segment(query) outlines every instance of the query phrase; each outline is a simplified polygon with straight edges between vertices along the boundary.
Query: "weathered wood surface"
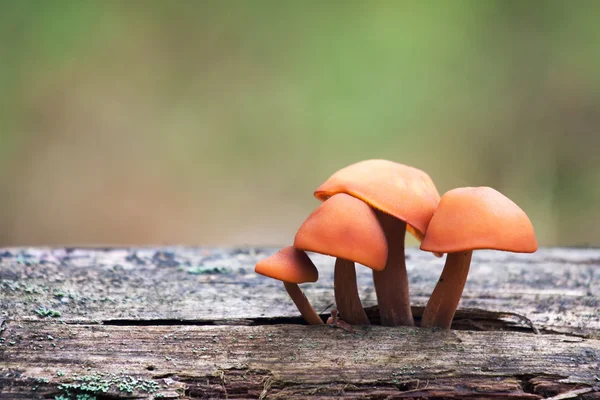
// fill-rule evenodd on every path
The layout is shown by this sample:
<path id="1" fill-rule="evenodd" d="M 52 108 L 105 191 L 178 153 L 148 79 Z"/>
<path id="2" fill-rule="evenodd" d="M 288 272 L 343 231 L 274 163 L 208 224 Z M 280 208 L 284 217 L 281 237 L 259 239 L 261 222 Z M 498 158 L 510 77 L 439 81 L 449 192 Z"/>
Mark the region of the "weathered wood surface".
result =
<path id="1" fill-rule="evenodd" d="M 110 251 L 78 249 L 12 249 L 0 250 L 0 307 L 8 312 L 11 320 L 37 318 L 35 310 L 40 306 L 56 309 L 66 321 L 147 320 L 207 321 L 246 318 L 250 319 L 298 316 L 297 311 L 280 283 L 255 274 L 253 270 L 256 261 L 273 253 L 277 249 L 205 249 L 174 248 L 170 249 L 115 249 Z M 600 249 L 542 249 L 531 256 L 491 251 L 479 251 L 474 253 L 472 266 L 460 307 L 499 311 L 510 311 L 526 316 L 541 328 L 594 332 L 600 329 L 598 314 L 600 282 Z M 424 306 L 440 274 L 444 260 L 414 249 L 408 249 L 407 267 L 409 275 L 412 301 L 415 306 Z M 320 270 L 319 282 L 301 286 L 317 310 L 327 310 L 333 303 L 333 258 L 315 255 L 311 256 Z M 358 267 L 357 277 L 363 303 L 369 307 L 376 303 L 370 269 Z"/>
<path id="2" fill-rule="evenodd" d="M 533 399 L 562 390 L 591 387 L 597 383 L 600 345 L 597 340 L 558 335 L 536 335 L 512 332 L 433 331 L 417 328 L 359 328 L 353 333 L 327 326 L 313 327 L 290 325 L 256 326 L 150 326 L 134 329 L 127 326 L 64 325 L 59 323 L 30 322 L 19 325 L 10 323 L 5 333 L 6 339 L 16 342 L 4 350 L 5 374 L 14 371 L 15 378 L 3 391 L 17 398 L 21 389 L 29 389 L 36 381 L 43 396 L 65 393 L 57 388 L 59 382 L 73 382 L 73 376 L 92 376 L 108 372 L 158 382 L 161 393 L 178 399 L 177 391 L 164 386 L 165 378 L 173 379 L 174 388 L 184 388 L 183 394 L 191 398 L 258 398 L 263 391 L 271 398 L 304 398 L 311 395 L 356 398 L 460 396 L 499 397 Z M 119 395 L 118 385 L 112 385 L 110 394 Z M 45 378 L 53 384 L 39 382 Z"/>
<path id="3" fill-rule="evenodd" d="M 0 249 L 0 398 L 75 398 L 87 394 L 98 399 L 119 398 L 369 398 L 512 398 L 535 399 L 553 396 L 560 398 L 600 398 L 600 317 L 599 284 L 600 249 L 542 249 L 532 256 L 497 252 L 476 252 L 454 330 L 443 332 L 419 328 L 389 328 L 374 326 L 347 332 L 337 328 L 303 326 L 281 284 L 253 274 L 254 263 L 277 249 L 212 249 L 166 248 L 160 249 Z M 444 261 L 417 250 L 409 250 L 407 263 L 415 312 L 417 320 L 440 272 Z M 325 311 L 333 304 L 332 258 L 312 256 L 320 271 L 320 281 L 302 287 L 317 310 Z M 375 305 L 370 271 L 360 266 L 357 274 L 365 306 Z M 376 309 L 369 309 L 369 314 L 376 322 Z"/>

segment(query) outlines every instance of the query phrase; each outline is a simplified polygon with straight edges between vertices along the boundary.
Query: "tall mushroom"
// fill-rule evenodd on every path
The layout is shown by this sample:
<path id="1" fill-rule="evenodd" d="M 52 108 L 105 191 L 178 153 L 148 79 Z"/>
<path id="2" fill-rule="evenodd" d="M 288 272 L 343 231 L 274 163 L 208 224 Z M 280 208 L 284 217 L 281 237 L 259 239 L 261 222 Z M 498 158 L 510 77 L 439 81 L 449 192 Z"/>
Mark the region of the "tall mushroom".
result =
<path id="1" fill-rule="evenodd" d="M 355 325 L 366 325 L 371 324 L 362 306 L 357 287 L 356 278 L 355 261 L 374 270 L 382 270 L 385 266 L 388 253 L 386 238 L 373 209 L 360 200 L 345 194 L 337 194 L 325 201 L 306 219 L 297 232 L 294 242 L 294 247 L 304 250 L 336 257 L 334 276 L 334 289 L 337 308 L 346 322 Z"/>
<path id="2" fill-rule="evenodd" d="M 420 240 L 425 234 L 427 227 L 440 198 L 439 194 L 431 178 L 421 170 L 387 160 L 366 160 L 346 167 L 336 172 L 314 192 L 315 196 L 322 201 L 338 193 L 345 193 L 363 201 L 376 210 L 387 239 L 389 252 L 385 270 L 373 270 L 373 275 L 382 324 L 387 326 L 406 325 L 410 326 L 414 325 L 411 309 L 407 274 L 405 260 L 405 234 L 407 230 Z"/>
<path id="3" fill-rule="evenodd" d="M 260 274 L 283 282 L 285 288 L 306 321 L 312 325 L 316 325 L 323 324 L 323 322 L 301 290 L 298 285 L 299 283 L 316 282 L 318 278 L 318 271 L 306 253 L 291 246 L 282 249 L 275 254 L 260 261 L 256 264 L 255 271 Z"/>
<path id="4" fill-rule="evenodd" d="M 469 270 L 473 250 L 487 249 L 525 253 L 534 253 L 538 247 L 533 227 L 526 213 L 512 201 L 494 189 L 487 187 L 465 187 L 451 190 L 444 194 L 431 221 L 421 246 L 421 250 L 447 253 L 446 264 L 424 311 L 421 327 L 437 327 L 449 329 L 462 294 Z"/>

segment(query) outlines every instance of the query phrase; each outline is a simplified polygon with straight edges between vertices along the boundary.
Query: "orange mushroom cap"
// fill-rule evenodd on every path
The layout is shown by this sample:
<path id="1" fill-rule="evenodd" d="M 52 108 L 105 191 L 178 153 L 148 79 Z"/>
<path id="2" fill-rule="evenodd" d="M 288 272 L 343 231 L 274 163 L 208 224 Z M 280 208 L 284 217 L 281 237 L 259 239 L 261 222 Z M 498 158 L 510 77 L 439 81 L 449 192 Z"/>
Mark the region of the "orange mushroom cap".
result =
<path id="1" fill-rule="evenodd" d="M 305 250 L 354 261 L 379 271 L 385 268 L 388 252 L 386 237 L 373 209 L 357 198 L 342 193 L 334 195 L 325 201 L 316 209 L 309 216 L 297 231 L 294 242 L 294 247 Z"/>
<path id="2" fill-rule="evenodd" d="M 258 262 L 255 267 L 255 272 L 268 277 L 285 282 L 299 284 L 299 283 L 316 282 L 318 278 L 318 270 L 305 252 L 297 249 L 291 246 L 289 246 L 282 249 L 275 254 Z"/>
<path id="3" fill-rule="evenodd" d="M 533 227 L 526 213 L 511 200 L 496 190 L 489 187 L 466 187 L 451 190 L 444 194 L 430 223 L 425 237 L 421 245 L 421 250 L 446 253 L 482 249 L 489 249 L 525 253 L 531 253 L 536 251 L 538 246 Z"/>
<path id="4" fill-rule="evenodd" d="M 371 206 L 404 221 L 408 224 L 407 230 L 420 240 L 426 232 L 430 220 L 440 200 L 440 196 L 431 178 L 424 171 L 398 163 L 386 160 L 374 159 L 359 162 L 346 167 L 336 172 L 315 191 L 314 195 L 320 200 L 324 200 L 337 193 L 346 193 L 362 200 Z"/>

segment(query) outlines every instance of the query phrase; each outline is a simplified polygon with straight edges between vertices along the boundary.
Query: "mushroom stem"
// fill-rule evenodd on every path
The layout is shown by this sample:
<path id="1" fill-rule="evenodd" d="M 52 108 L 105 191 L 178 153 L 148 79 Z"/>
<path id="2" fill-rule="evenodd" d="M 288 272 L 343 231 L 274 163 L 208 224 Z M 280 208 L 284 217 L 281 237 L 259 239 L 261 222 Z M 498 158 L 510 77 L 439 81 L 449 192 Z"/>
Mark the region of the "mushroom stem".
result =
<path id="1" fill-rule="evenodd" d="M 382 325 L 387 326 L 414 326 L 414 322 L 410 305 L 408 280 L 405 262 L 405 245 L 406 223 L 394 217 L 377 210 L 376 211 L 377 215 L 386 237 L 388 244 L 388 257 L 385 269 L 381 271 L 373 271 L 374 286 L 376 291 Z"/>
<path id="2" fill-rule="evenodd" d="M 455 313 L 459 303 L 468 274 L 470 266 L 472 251 L 465 251 L 461 252 L 448 253 L 445 265 L 441 275 L 431 296 L 424 310 L 421 325 L 423 327 L 437 327 L 446 329 L 450 328 Z"/>
<path id="3" fill-rule="evenodd" d="M 370 322 L 363 307 L 359 296 L 356 279 L 355 262 L 340 258 L 336 258 L 334 273 L 334 290 L 337 308 L 346 322 L 352 325 L 370 325 Z"/>
<path id="4" fill-rule="evenodd" d="M 285 282 L 283 282 L 286 289 L 291 298 L 294 302 L 304 319 L 311 325 L 317 325 L 324 324 L 322 320 L 311 305 L 309 301 L 304 294 L 297 284 Z"/>

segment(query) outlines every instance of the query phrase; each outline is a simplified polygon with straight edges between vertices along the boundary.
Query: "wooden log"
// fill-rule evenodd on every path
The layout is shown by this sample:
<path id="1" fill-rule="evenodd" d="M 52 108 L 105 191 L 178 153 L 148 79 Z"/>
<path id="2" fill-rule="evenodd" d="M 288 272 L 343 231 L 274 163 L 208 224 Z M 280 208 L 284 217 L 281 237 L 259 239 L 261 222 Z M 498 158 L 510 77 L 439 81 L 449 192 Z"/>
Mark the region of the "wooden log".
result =
<path id="1" fill-rule="evenodd" d="M 537 254 L 524 256 L 497 252 L 477 252 L 453 330 L 441 331 L 419 328 L 370 326 L 347 332 L 338 328 L 305 326 L 280 283 L 253 274 L 254 263 L 277 249 L 0 249 L 0 399 L 28 399 L 203 398 L 503 398 L 510 399 L 573 398 L 600 399 L 600 313 L 597 276 L 600 263 L 600 251 L 593 249 L 541 249 Z M 409 249 L 407 262 L 416 322 L 444 262 L 425 253 Z M 333 259 L 311 255 L 321 272 L 320 281 L 302 288 L 317 309 L 323 311 L 332 305 Z M 373 280 L 367 269 L 359 266 L 357 277 L 365 305 L 374 306 Z M 377 324 L 377 308 L 368 306 L 369 317 Z"/>
<path id="2" fill-rule="evenodd" d="M 169 320 L 206 321 L 230 319 L 290 317 L 297 316 L 298 312 L 279 282 L 254 274 L 253 269 L 255 262 L 273 253 L 277 249 L 208 249 L 196 248 L 132 249 L 24 249 L 0 249 L 0 307 L 13 319 L 36 319 L 38 307 L 45 307 L 61 312 L 61 318 L 69 321 L 144 320 Z M 600 249 L 541 249 L 536 253 L 523 255 L 493 251 L 479 251 L 474 253 L 472 265 L 460 307 L 514 313 L 526 316 L 539 327 L 568 332 L 594 332 L 600 329 L 597 311 L 600 307 L 598 269 L 600 262 Z M 407 249 L 407 262 L 413 306 L 424 306 L 442 269 L 444 260 L 414 249 Z M 333 258 L 311 255 L 320 271 L 319 282 L 301 286 L 317 310 L 324 311 L 333 306 Z M 364 306 L 376 305 L 370 269 L 358 266 L 357 277 Z"/>
<path id="3" fill-rule="evenodd" d="M 373 398 L 402 397 L 432 398 L 461 397 L 535 399 L 573 389 L 594 388 L 599 379 L 600 341 L 564 335 L 509 332 L 439 331 L 417 328 L 388 328 L 377 326 L 357 328 L 353 334 L 338 328 L 292 325 L 250 326 L 128 326 L 76 325 L 42 322 L 10 322 L 2 336 L 7 344 L 0 354 L 3 365 L 1 381 L 3 398 L 29 398 L 37 393 L 43 399 L 75 392 L 127 398 L 135 380 L 141 386 L 134 392 L 138 399 L 159 394 L 172 398 L 258 398 L 263 394 L 269 398 L 358 398 L 367 395 Z M 98 392 L 97 388 L 106 388 L 108 393 Z"/>

